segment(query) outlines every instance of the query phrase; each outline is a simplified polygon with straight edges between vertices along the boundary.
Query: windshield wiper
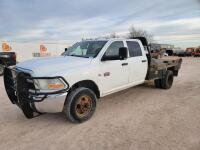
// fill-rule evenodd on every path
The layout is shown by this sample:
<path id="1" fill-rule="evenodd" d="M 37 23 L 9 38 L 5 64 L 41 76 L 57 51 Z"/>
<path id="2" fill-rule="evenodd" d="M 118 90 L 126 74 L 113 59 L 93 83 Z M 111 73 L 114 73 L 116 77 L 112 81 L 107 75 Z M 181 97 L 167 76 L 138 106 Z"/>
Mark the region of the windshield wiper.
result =
<path id="1" fill-rule="evenodd" d="M 75 55 L 73 54 L 71 55 L 66 55 L 69 56 L 73 56 L 78 57 L 89 58 L 88 56 L 79 55 Z"/>

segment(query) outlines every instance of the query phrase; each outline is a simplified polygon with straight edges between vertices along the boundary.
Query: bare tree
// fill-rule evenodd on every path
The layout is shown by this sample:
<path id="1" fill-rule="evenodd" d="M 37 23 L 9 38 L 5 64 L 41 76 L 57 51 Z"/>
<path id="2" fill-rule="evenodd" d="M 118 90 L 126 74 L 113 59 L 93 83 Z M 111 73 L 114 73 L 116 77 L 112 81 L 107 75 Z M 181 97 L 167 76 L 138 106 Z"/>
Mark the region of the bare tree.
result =
<path id="1" fill-rule="evenodd" d="M 140 37 L 146 37 L 146 39 L 147 39 L 149 43 L 153 42 L 153 35 L 149 33 L 145 30 L 141 29 L 138 29 L 133 26 L 129 29 L 129 31 L 128 38 L 133 39 L 131 38 Z"/>
<path id="2" fill-rule="evenodd" d="M 115 32 L 110 34 L 109 38 L 118 38 L 117 34 Z"/>

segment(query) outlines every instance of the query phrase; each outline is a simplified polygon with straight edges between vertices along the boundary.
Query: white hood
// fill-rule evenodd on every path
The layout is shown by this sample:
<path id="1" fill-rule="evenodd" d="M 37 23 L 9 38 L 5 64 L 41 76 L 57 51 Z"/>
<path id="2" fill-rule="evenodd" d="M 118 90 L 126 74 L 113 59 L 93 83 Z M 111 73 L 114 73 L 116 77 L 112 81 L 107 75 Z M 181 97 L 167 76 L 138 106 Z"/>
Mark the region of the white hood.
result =
<path id="1" fill-rule="evenodd" d="M 31 71 L 33 72 L 35 76 L 50 76 L 48 75 L 54 76 L 58 76 L 60 71 L 61 72 L 62 72 L 66 70 L 74 69 L 79 67 L 86 66 L 91 62 L 91 58 L 87 58 L 68 56 L 57 56 L 59 57 L 54 57 L 44 58 L 34 59 L 22 62 L 22 63 L 17 64 L 17 68 Z"/>

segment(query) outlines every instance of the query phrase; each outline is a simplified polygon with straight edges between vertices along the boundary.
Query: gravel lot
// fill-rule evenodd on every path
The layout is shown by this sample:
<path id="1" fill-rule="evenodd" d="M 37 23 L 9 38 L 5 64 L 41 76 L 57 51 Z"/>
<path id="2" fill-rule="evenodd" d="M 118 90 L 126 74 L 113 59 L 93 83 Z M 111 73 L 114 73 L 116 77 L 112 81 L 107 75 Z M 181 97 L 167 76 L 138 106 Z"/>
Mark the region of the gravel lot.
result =
<path id="1" fill-rule="evenodd" d="M 73 149 L 77 150 L 82 149 L 84 150 L 89 149 L 94 150 L 119 149 L 126 150 L 126 149 L 137 150 L 200 150 L 200 58 L 184 58 L 181 70 L 178 78 L 175 78 L 173 87 L 169 90 L 155 89 L 153 85 L 150 82 L 140 86 L 134 87 L 101 99 L 97 106 L 96 112 L 92 119 L 82 124 L 72 124 L 66 121 L 62 114 L 48 114 L 29 120 L 25 118 L 20 109 L 11 104 L 5 93 L 2 77 L 0 77 L 0 149 L 3 150 L 38 150 L 42 149 L 47 150 L 69 150 Z"/>

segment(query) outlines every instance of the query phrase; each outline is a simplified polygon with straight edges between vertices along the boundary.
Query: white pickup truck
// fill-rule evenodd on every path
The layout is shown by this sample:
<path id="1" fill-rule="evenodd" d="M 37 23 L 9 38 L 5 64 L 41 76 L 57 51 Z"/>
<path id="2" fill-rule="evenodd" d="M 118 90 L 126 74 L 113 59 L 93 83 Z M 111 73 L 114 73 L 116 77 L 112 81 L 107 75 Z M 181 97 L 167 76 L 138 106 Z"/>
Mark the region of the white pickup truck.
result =
<path id="1" fill-rule="evenodd" d="M 4 79 L 5 88 L 7 92 L 8 96 L 12 103 L 19 106 L 27 118 L 31 118 L 49 112 L 63 112 L 68 120 L 74 123 L 81 123 L 91 118 L 95 111 L 97 100 L 99 98 L 121 90 L 144 83 L 147 80 L 154 80 L 157 88 L 169 89 L 172 85 L 173 81 L 173 77 L 178 75 L 182 60 L 181 58 L 169 57 L 158 59 L 151 58 L 149 51 L 148 44 L 145 38 L 141 37 L 134 39 L 121 39 L 99 40 L 82 41 L 75 44 L 59 57 L 44 58 L 31 60 L 20 63 L 13 67 L 5 68 Z"/>

